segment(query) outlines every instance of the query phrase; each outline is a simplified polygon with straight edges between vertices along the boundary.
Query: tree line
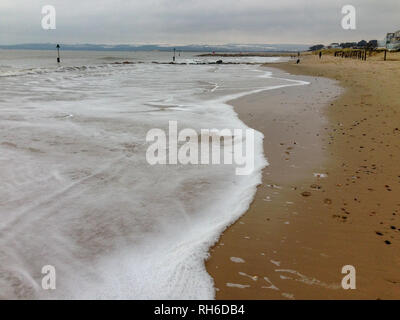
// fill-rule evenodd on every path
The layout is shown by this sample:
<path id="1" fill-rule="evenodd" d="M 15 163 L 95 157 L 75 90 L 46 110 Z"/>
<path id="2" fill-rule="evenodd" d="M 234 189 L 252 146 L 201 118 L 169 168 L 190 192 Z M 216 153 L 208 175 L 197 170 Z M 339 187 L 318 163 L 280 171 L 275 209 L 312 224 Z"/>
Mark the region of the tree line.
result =
<path id="1" fill-rule="evenodd" d="M 376 40 L 371 40 L 367 42 L 366 40 L 362 40 L 358 42 L 344 42 L 339 44 L 340 47 L 343 48 L 376 48 L 378 45 L 378 41 Z M 321 44 L 317 44 L 317 45 L 312 46 L 308 49 L 311 51 L 321 50 L 321 49 L 325 48 L 325 46 Z"/>

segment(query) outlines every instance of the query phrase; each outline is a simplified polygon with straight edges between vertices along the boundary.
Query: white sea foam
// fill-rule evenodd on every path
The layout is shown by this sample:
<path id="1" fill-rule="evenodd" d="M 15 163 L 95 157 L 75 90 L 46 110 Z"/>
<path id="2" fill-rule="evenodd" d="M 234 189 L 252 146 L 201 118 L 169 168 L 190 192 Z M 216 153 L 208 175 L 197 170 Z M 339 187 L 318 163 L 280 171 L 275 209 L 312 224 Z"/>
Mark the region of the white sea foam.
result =
<path id="1" fill-rule="evenodd" d="M 223 230 L 246 211 L 261 180 L 261 170 L 267 163 L 263 154 L 261 133 L 256 133 L 254 173 L 248 176 L 236 176 L 234 165 L 204 166 L 149 166 L 144 158 L 148 145 L 145 141 L 146 132 L 153 128 L 167 129 L 169 120 L 177 120 L 179 128 L 207 129 L 246 128 L 227 101 L 250 93 L 306 83 L 273 78 L 271 73 L 256 74 L 257 67 L 250 65 L 180 65 L 173 66 L 147 63 L 131 65 L 86 65 L 76 58 L 75 65 L 44 68 L 41 61 L 33 70 L 25 73 L 26 65 L 7 68 L 19 76 L 3 76 L 0 97 L 0 249 L 0 298 L 155 299 L 209 299 L 214 297 L 213 281 L 206 271 L 204 264 L 210 246 L 214 244 Z M 41 290 L 41 270 L 44 265 L 54 265 L 57 272 L 57 288 L 54 292 Z"/>
<path id="2" fill-rule="evenodd" d="M 232 283 L 227 283 L 226 286 L 231 288 L 235 288 L 242 289 L 248 288 L 251 286 L 249 285 L 236 284 Z"/>
<path id="3" fill-rule="evenodd" d="M 235 257 L 231 257 L 230 260 L 235 263 L 245 263 L 245 260 L 241 259 L 243 258 Z"/>

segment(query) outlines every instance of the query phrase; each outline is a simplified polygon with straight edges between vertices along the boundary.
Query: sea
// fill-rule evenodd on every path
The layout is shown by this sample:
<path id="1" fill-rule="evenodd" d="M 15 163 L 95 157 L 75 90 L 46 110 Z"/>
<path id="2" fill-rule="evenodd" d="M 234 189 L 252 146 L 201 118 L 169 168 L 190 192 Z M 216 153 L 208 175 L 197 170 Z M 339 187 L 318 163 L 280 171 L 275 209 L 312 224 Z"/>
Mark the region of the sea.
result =
<path id="1" fill-rule="evenodd" d="M 261 181 L 262 170 L 269 164 L 262 145 L 264 137 L 259 131 L 254 134 L 253 170 L 247 175 L 235 175 L 236 164 L 149 164 L 146 155 L 150 144 L 146 137 L 151 129 L 161 129 L 168 135 L 169 122 L 176 121 L 179 130 L 190 128 L 199 133 L 202 129 L 250 129 L 242 122 L 229 102 L 237 98 L 258 92 L 308 83 L 276 77 L 271 69 L 263 68 L 259 64 L 283 61 L 284 57 L 199 57 L 197 53 L 176 52 L 176 63 L 171 65 L 173 52 L 129 52 L 61 51 L 61 64 L 56 62 L 56 51 L 0 50 L 0 298 L 7 299 L 213 299 L 215 295 L 214 283 L 205 267 L 210 247 L 215 244 L 223 231 L 246 212 Z M 225 64 L 214 64 L 221 58 Z"/>

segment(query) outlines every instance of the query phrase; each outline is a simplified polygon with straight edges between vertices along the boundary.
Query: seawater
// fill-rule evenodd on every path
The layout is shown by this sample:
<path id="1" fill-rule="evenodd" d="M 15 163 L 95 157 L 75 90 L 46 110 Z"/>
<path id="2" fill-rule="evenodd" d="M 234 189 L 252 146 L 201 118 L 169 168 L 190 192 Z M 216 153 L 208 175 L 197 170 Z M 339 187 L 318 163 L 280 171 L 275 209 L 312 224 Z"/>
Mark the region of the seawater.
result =
<path id="1" fill-rule="evenodd" d="M 224 230 L 247 210 L 261 180 L 261 171 L 268 163 L 263 153 L 261 132 L 255 135 L 254 171 L 248 176 L 235 175 L 235 165 L 149 165 L 146 160 L 146 132 L 159 127 L 168 133 L 168 121 L 177 121 L 179 129 L 248 129 L 227 102 L 244 95 L 260 91 L 307 83 L 275 78 L 270 71 L 253 64 L 218 65 L 169 65 L 171 53 L 149 52 L 61 52 L 62 64 L 56 65 L 54 51 L 7 51 L 0 52 L 0 298 L 59 299 L 213 299 L 215 294 L 212 278 L 207 273 L 204 264 L 208 251 Z M 56 268 L 56 290 L 42 290 L 42 270 L 46 264 Z M 177 62 L 186 63 L 209 62 L 216 59 L 198 57 L 194 54 L 182 53 Z M 232 62 L 274 62 L 280 58 L 232 58 Z M 127 60 L 134 64 L 119 64 Z"/>

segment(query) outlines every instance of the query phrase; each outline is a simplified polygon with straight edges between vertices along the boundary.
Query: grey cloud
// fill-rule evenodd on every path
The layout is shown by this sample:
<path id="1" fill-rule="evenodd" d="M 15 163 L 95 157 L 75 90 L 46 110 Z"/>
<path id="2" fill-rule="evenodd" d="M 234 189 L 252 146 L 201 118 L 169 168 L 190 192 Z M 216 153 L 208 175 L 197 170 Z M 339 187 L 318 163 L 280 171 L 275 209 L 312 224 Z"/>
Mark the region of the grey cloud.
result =
<path id="1" fill-rule="evenodd" d="M 23 0 L 0 0 L 0 43 L 4 44 L 13 43 L 52 42 L 56 41 L 66 43 L 174 43 L 178 44 L 207 43 L 211 44 L 238 43 L 325 43 L 336 41 L 348 41 L 364 39 L 381 39 L 389 31 L 400 29 L 399 15 L 400 11 L 400 0 L 346 0 L 281 0 L 277 1 L 261 0 L 132 0 L 68 0 L 39 1 Z M 341 17 L 341 7 L 346 4 L 353 4 L 357 10 L 357 30 L 353 31 L 343 30 L 340 25 Z M 57 11 L 57 30 L 47 31 L 41 29 L 41 7 L 47 4 L 53 4 Z"/>

